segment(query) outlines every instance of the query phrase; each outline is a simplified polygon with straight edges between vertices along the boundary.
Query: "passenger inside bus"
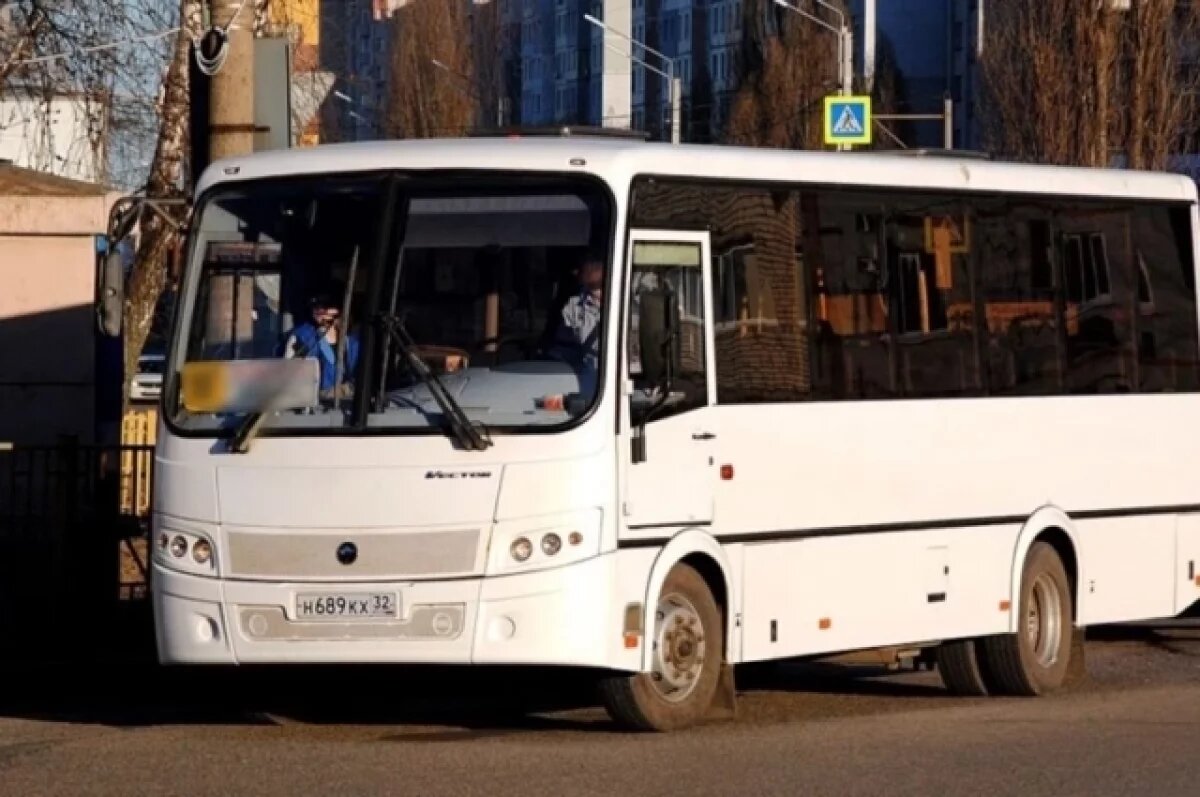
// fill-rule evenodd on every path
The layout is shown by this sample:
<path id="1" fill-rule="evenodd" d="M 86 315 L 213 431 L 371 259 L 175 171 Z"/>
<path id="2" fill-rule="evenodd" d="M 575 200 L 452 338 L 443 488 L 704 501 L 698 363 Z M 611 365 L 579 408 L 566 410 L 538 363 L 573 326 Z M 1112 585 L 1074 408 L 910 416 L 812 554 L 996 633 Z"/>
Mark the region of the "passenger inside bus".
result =
<path id="1" fill-rule="evenodd" d="M 351 394 L 359 353 L 359 337 L 352 328 L 346 335 L 344 358 L 341 365 L 341 380 L 338 379 L 338 353 L 342 322 L 340 318 L 344 289 L 335 283 L 328 289 L 317 293 L 310 300 L 310 318 L 297 325 L 288 336 L 283 351 L 283 357 L 308 357 L 317 359 L 320 366 L 320 392 L 323 397 L 347 397 Z"/>

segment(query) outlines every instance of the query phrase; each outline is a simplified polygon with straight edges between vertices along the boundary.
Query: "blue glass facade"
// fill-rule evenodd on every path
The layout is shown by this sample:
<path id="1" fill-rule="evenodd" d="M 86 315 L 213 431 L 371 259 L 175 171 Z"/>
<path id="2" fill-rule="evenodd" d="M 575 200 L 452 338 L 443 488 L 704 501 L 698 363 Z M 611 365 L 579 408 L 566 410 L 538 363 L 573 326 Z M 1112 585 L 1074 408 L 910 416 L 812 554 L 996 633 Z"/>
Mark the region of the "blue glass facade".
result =
<path id="1" fill-rule="evenodd" d="M 853 19 L 856 74 L 861 76 L 868 64 L 875 65 L 879 48 L 886 47 L 901 74 L 902 112 L 940 113 L 946 91 L 956 100 L 955 146 L 976 146 L 977 132 L 972 113 L 977 81 L 976 54 L 981 29 L 980 0 L 853 0 L 848 4 Z M 682 82 L 684 140 L 707 141 L 718 136 L 738 87 L 738 53 L 743 34 L 745 0 L 629 0 L 632 16 L 631 36 L 670 57 Z M 585 11 L 601 18 L 601 0 L 507 0 L 522 4 L 521 57 L 521 124 L 569 123 L 595 125 L 624 121 L 605 119 L 600 112 L 600 76 L 605 58 L 621 56 L 604 48 L 601 31 L 582 19 Z M 665 79 L 634 62 L 629 126 L 665 138 L 669 93 Z M 905 132 L 925 147 L 942 145 L 942 125 L 934 121 L 910 124 Z M 633 54 L 666 71 L 663 61 L 637 49 Z M 815 11 L 812 0 L 798 0 L 799 4 Z"/>
<path id="2" fill-rule="evenodd" d="M 669 83 L 653 70 L 669 71 L 662 59 L 612 36 L 606 49 L 602 30 L 584 20 L 585 13 L 603 19 L 606 10 L 629 21 L 630 36 L 671 58 L 682 85 L 682 129 L 684 141 L 710 141 L 719 137 L 737 91 L 739 50 L 742 42 L 746 0 L 470 0 L 499 3 L 504 30 L 509 122 L 532 126 L 558 124 L 628 126 L 666 139 L 669 115 Z M 900 71 L 899 112 L 938 113 L 947 92 L 955 99 L 955 147 L 974 147 L 979 143 L 973 109 L 977 86 L 977 52 L 982 31 L 981 0 L 848 0 L 854 25 L 855 71 L 860 76 L 886 54 Z M 344 0 L 321 5 L 330 24 L 322 45 L 324 62 L 340 75 L 338 90 L 351 99 L 332 104 L 338 127 L 350 138 L 367 138 L 377 131 L 386 86 L 388 18 L 408 0 Z M 645 61 L 652 69 L 634 62 L 629 70 L 629 100 L 603 98 L 605 67 L 625 51 Z M 914 144 L 941 146 L 942 124 L 927 121 L 892 127 Z M 815 12 L 814 0 L 790 0 Z M 770 0 L 759 0 L 765 10 L 777 11 Z"/>

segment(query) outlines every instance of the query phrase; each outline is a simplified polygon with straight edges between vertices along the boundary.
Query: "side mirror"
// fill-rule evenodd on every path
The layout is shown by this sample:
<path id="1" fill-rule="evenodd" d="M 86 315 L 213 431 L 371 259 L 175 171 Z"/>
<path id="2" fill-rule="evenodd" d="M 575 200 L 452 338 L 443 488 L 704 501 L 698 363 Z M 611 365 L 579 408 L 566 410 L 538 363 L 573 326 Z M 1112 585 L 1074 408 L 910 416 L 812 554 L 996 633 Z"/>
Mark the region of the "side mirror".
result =
<path id="1" fill-rule="evenodd" d="M 97 312 L 100 331 L 108 337 L 118 337 L 121 333 L 124 304 L 124 269 L 121 256 L 115 246 L 110 245 L 107 253 L 104 258 L 100 280 Z"/>
<path id="2" fill-rule="evenodd" d="M 679 324 L 678 311 L 673 292 L 659 288 L 642 291 L 639 298 L 639 342 L 642 377 L 646 385 L 660 388 L 665 392 L 669 391 L 670 384 L 677 370 L 678 347 L 676 343 Z"/>
<path id="3" fill-rule="evenodd" d="M 639 295 L 638 336 L 640 352 L 641 376 L 644 387 L 657 394 L 651 402 L 633 405 L 634 435 L 632 441 L 632 459 L 635 464 L 646 461 L 647 456 L 643 426 L 667 403 L 674 378 L 679 369 L 679 348 L 678 344 L 679 312 L 674 293 L 668 287 L 643 290 Z"/>

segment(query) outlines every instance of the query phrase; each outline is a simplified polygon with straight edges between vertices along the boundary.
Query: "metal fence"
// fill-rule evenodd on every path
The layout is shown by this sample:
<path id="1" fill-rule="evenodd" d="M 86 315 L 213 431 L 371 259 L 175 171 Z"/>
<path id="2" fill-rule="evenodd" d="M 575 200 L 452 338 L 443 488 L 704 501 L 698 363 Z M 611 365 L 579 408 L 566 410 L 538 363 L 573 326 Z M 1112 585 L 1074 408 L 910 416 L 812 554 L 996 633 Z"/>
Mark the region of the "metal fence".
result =
<path id="1" fill-rule="evenodd" d="M 110 631 L 120 603 L 144 598 L 148 591 L 148 563 L 153 445 L 83 446 L 66 439 L 57 445 L 27 446 L 0 444 L 0 650 L 28 650 L 81 644 L 90 635 Z"/>

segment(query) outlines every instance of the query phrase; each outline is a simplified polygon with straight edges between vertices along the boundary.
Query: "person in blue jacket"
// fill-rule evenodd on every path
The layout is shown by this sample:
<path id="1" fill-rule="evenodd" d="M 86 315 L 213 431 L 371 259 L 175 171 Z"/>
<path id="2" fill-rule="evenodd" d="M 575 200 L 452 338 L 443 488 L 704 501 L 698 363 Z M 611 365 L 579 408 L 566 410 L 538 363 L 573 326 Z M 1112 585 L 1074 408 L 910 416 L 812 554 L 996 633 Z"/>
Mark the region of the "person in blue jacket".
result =
<path id="1" fill-rule="evenodd" d="M 316 358 L 320 367 L 320 391 L 322 396 L 333 396 L 337 371 L 337 351 L 342 328 L 340 316 L 340 291 L 330 290 L 314 296 L 310 302 L 311 319 L 296 325 L 285 344 L 284 357 L 302 356 Z M 359 341 L 357 335 L 351 332 L 346 335 L 346 347 L 342 378 L 337 394 L 346 395 L 354 380 L 354 374 L 359 354 Z"/>

